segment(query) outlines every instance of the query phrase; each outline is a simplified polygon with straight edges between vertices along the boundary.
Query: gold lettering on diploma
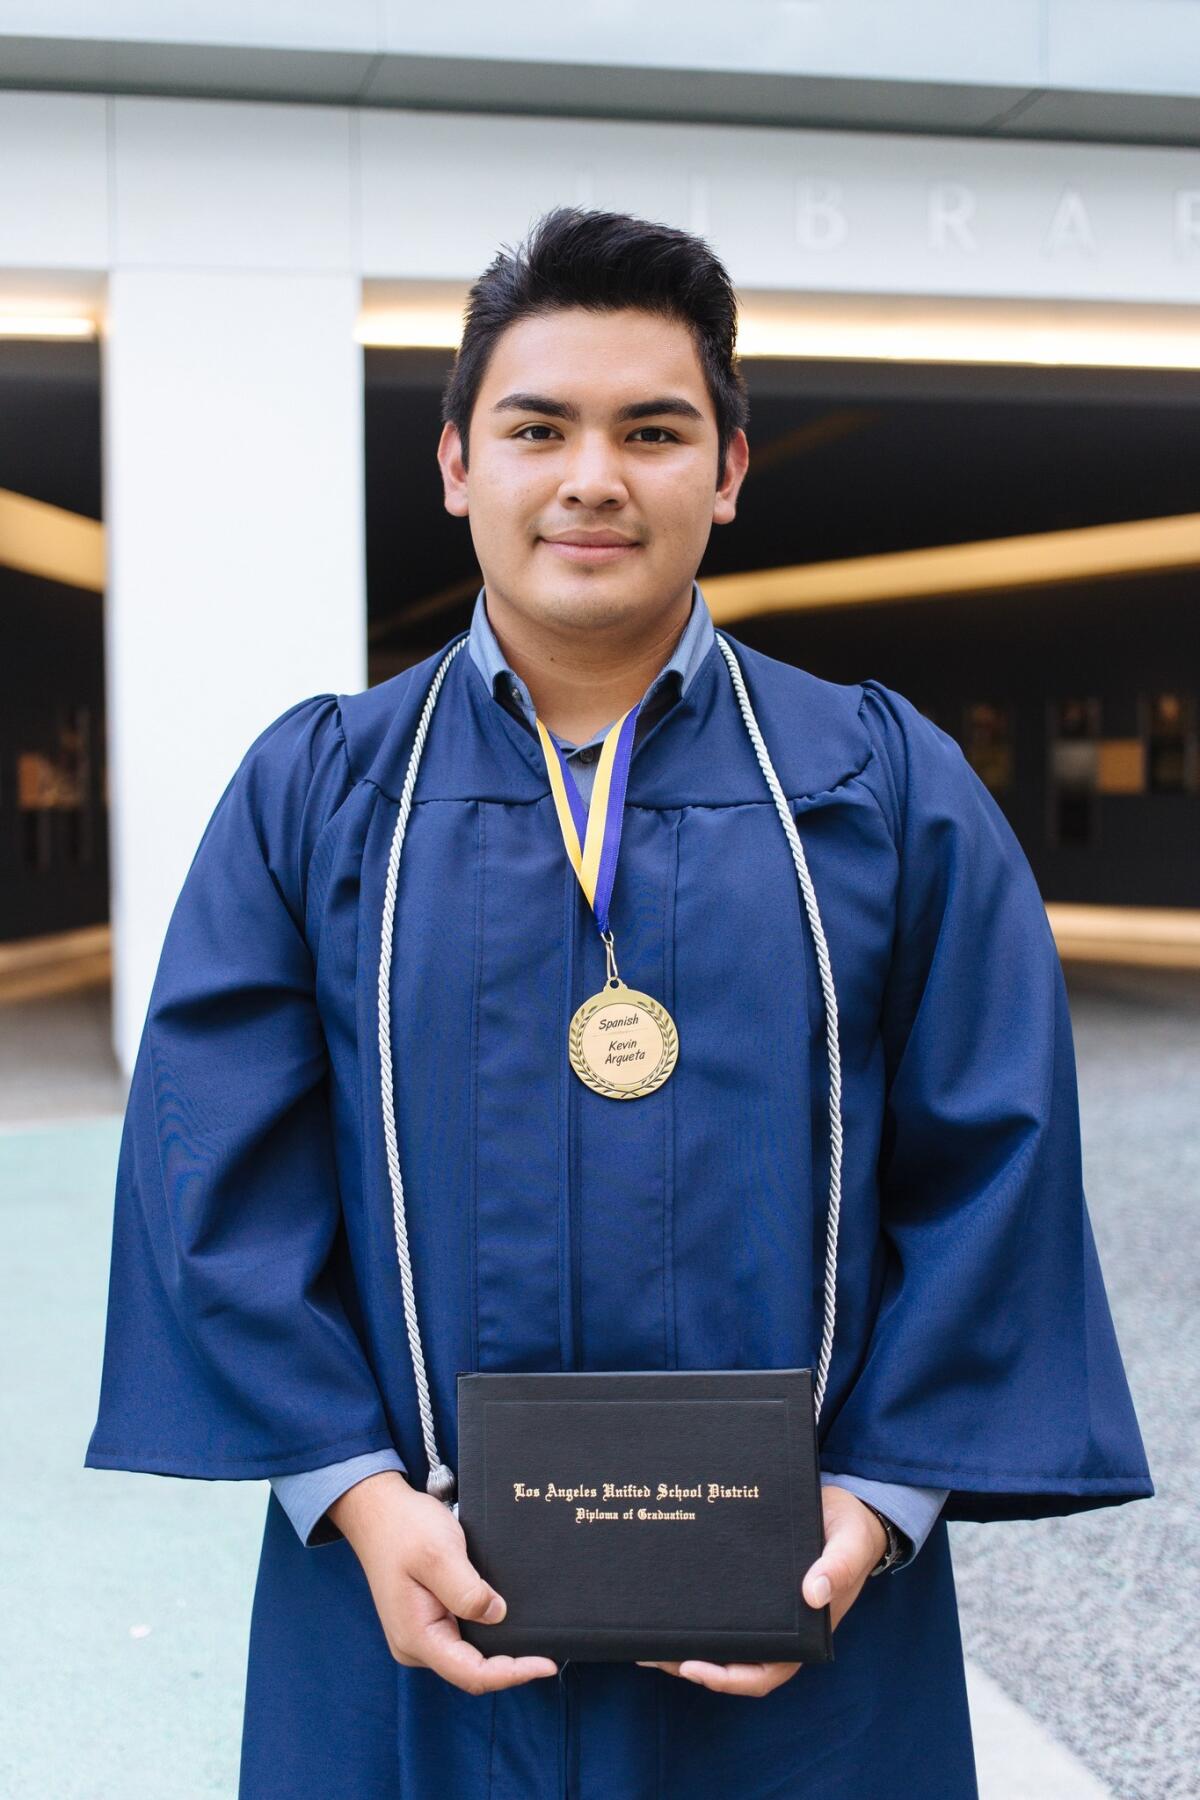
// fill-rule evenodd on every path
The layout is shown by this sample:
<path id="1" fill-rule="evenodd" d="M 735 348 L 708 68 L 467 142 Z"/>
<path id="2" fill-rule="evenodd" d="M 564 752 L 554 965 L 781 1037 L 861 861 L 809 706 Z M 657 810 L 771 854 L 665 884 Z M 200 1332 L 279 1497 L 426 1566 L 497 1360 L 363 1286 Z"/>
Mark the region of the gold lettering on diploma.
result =
<path id="1" fill-rule="evenodd" d="M 659 1482 L 655 1484 L 601 1482 L 599 1486 L 561 1485 L 548 1481 L 540 1485 L 522 1482 L 513 1482 L 513 1503 L 536 1500 L 545 1502 L 560 1501 L 573 1507 L 575 1523 L 662 1521 L 694 1521 L 700 1514 L 682 1503 L 694 1500 L 710 1505 L 728 1501 L 756 1501 L 761 1498 L 760 1483 L 728 1484 L 712 1481 L 690 1484 Z M 604 1503 L 653 1499 L 658 1504 L 652 1507 L 630 1505 L 618 1508 Z M 580 1502 L 597 1501 L 602 1503 L 594 1507 Z M 663 1507 L 662 1502 L 680 1503 Z"/>

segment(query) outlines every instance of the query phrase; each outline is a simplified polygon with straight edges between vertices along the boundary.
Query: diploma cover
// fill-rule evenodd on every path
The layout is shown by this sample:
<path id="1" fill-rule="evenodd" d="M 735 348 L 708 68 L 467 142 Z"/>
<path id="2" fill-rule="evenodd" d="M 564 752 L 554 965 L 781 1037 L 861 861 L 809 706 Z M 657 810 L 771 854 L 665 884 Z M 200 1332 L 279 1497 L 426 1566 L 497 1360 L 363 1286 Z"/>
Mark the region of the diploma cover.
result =
<path id="1" fill-rule="evenodd" d="M 768 1370 L 458 1373 L 458 1512 L 471 1561 L 507 1601 L 507 1616 L 495 1626 L 460 1619 L 461 1636 L 485 1653 L 536 1654 L 577 1661 L 681 1660 L 818 1662 L 832 1660 L 830 1607 L 811 1608 L 800 1591 L 804 1575 L 824 1544 L 811 1370 Z"/>

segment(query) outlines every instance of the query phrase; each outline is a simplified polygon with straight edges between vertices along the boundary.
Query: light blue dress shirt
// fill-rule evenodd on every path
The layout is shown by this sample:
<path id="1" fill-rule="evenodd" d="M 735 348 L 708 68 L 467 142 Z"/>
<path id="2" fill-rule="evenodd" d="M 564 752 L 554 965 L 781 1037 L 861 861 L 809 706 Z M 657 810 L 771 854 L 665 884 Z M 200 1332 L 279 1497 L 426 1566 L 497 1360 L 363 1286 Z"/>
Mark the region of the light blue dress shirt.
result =
<path id="1" fill-rule="evenodd" d="M 336 1540 L 342 1535 L 327 1517 L 327 1509 L 349 1488 L 370 1475 L 389 1470 L 407 1473 L 396 1451 L 385 1449 L 298 1474 L 271 1478 L 271 1486 L 304 1544 L 312 1548 Z M 694 582 L 692 609 L 672 654 L 644 694 L 635 730 L 635 745 L 686 690 L 715 640 L 713 620 L 698 584 Z M 910 1541 L 911 1547 L 893 1569 L 898 1570 L 913 1560 L 938 1517 L 949 1490 L 904 1486 L 821 1470 L 821 1485 L 835 1484 L 850 1491 L 891 1519 Z M 467 648 L 496 700 L 535 732 L 535 707 L 526 684 L 508 664 L 486 612 L 485 590 L 481 589 L 475 602 Z M 555 735 L 585 803 L 590 801 L 596 765 L 608 726 L 577 746 Z"/>

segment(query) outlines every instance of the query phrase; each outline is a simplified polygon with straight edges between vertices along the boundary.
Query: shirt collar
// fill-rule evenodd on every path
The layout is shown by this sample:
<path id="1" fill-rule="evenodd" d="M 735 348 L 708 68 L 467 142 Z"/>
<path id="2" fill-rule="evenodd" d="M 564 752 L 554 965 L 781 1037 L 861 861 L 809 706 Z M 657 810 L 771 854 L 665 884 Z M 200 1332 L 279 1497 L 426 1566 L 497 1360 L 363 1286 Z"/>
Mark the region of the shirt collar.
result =
<path id="1" fill-rule="evenodd" d="M 486 611 L 485 588 L 481 588 L 475 601 L 468 641 L 468 650 L 494 697 L 511 711 L 514 704 L 519 707 L 531 730 L 535 729 L 535 708 L 526 684 L 507 663 Z M 714 640 L 715 634 L 712 618 L 698 583 L 693 581 L 692 604 L 688 620 L 670 657 L 648 687 L 642 701 L 643 707 L 668 681 L 677 680 L 679 697 L 685 692 Z M 594 734 L 588 743 L 603 741 L 607 727 Z"/>

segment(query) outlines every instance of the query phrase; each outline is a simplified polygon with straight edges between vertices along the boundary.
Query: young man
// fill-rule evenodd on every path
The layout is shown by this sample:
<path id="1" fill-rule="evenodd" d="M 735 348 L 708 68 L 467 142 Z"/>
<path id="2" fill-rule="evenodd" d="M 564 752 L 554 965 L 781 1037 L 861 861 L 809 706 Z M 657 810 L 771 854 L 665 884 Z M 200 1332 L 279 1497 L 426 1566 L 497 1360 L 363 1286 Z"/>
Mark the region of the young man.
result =
<path id="1" fill-rule="evenodd" d="M 1035 881 L 1007 823 L 952 741 L 879 681 L 838 687 L 717 635 L 694 577 L 712 525 L 731 522 L 749 458 L 730 281 L 704 243 L 623 215 L 557 209 L 474 285 L 438 450 L 447 508 L 468 520 L 484 581 L 468 635 L 366 694 L 302 700 L 252 744 L 207 827 L 167 933 L 133 1082 L 118 1176 L 108 1340 L 90 1465 L 272 1482 L 252 1628 L 241 1790 L 245 1800 L 558 1800 L 975 1795 L 976 1787 L 946 1519 L 1042 1518 L 1153 1494 L 1081 1190 L 1075 1069 L 1063 978 Z M 832 1605 L 837 1658 L 823 1665 L 587 1664 L 480 1654 L 455 1623 L 504 1616 L 442 1498 L 406 1331 L 392 1207 L 401 1166 L 430 1397 L 452 1463 L 457 1370 L 814 1367 L 821 1332 L 826 1212 L 841 1188 L 836 1323 L 819 1435 L 827 1545 L 802 1582 L 805 1602 Z M 604 981 L 611 946 L 625 981 L 659 999 L 678 1026 L 678 1065 L 654 1090 L 619 1105 L 580 1074 L 566 1051 L 572 1014 Z M 612 809 L 619 766 L 628 780 L 606 942 L 564 847 L 570 796 Z M 733 658 L 806 853 L 825 941 L 820 943 L 734 682 Z M 626 714 L 624 765 L 600 747 Z"/>

